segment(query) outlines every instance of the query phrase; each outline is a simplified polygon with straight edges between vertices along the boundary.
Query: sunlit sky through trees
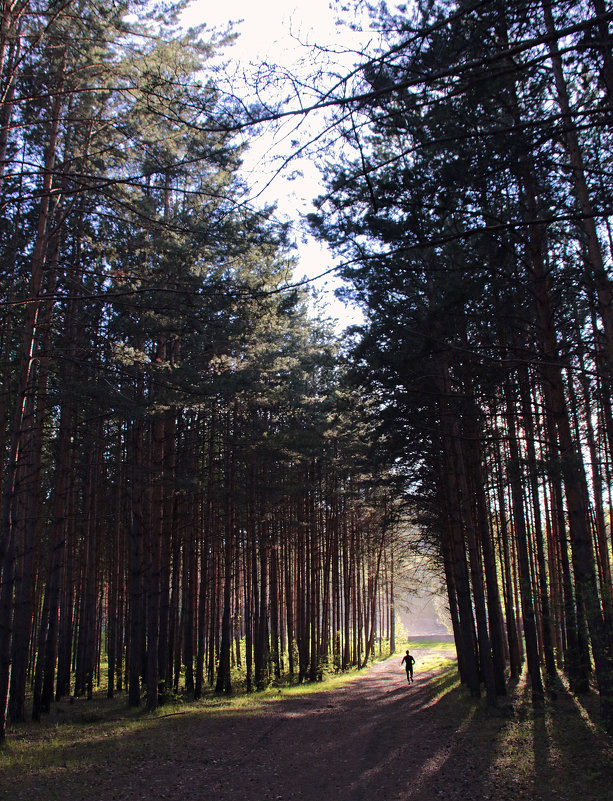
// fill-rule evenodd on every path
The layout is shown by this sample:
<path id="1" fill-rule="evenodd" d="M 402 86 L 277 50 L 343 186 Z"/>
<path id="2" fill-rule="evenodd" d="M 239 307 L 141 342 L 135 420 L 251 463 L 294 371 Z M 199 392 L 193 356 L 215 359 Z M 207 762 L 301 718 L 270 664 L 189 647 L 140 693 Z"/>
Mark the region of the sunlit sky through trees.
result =
<path id="1" fill-rule="evenodd" d="M 349 52 L 357 40 L 367 39 L 369 34 L 357 34 L 338 22 L 340 12 L 336 3 L 325 0 L 304 0 L 298 3 L 270 0 L 254 3 L 247 0 L 230 0 L 220 3 L 215 0 L 195 0 L 181 18 L 187 27 L 205 24 L 209 28 L 224 30 L 230 22 L 238 36 L 233 45 L 223 53 L 232 74 L 251 73 L 263 64 L 275 65 L 298 76 L 307 75 L 315 60 L 338 61 L 337 68 L 354 64 L 355 56 Z M 312 157 L 292 158 L 286 166 L 280 169 L 285 159 L 296 151 L 296 142 L 305 143 L 316 133 L 319 120 L 312 118 L 305 120 L 290 118 L 274 132 L 258 132 L 255 140 L 251 137 L 249 153 L 245 158 L 245 176 L 251 189 L 251 196 L 257 203 L 276 203 L 280 220 L 291 220 L 294 238 L 298 245 L 298 263 L 295 273 L 296 281 L 308 277 L 317 291 L 325 315 L 336 319 L 338 331 L 361 320 L 361 313 L 354 307 L 346 305 L 335 297 L 334 290 L 342 284 L 333 274 L 316 279 L 333 265 L 335 259 L 325 245 L 316 241 L 307 231 L 302 216 L 313 210 L 312 200 L 323 190 L 319 171 Z M 317 53 L 312 52 L 312 45 L 322 49 Z"/>

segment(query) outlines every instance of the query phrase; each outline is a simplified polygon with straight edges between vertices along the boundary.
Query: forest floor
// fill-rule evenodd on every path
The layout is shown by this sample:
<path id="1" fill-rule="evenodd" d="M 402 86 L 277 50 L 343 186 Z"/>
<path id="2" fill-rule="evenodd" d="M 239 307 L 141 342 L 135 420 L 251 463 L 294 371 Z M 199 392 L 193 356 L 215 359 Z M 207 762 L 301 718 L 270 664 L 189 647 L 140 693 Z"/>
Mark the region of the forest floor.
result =
<path id="1" fill-rule="evenodd" d="M 539 801 L 613 801 L 613 743 L 592 720 L 594 697 L 579 703 L 561 689 L 556 700 L 537 713 L 532 710 L 525 685 L 520 681 L 504 704 L 493 710 L 467 696 L 445 651 L 416 650 L 415 683 L 408 687 L 399 654 L 376 665 L 338 688 L 325 692 L 309 692 L 257 703 L 220 705 L 215 709 L 188 709 L 134 717 L 132 725 L 125 725 L 125 718 L 87 712 L 83 703 L 80 721 L 67 723 L 56 720 L 14 729 L 0 755 L 0 797 L 1 801 L 218 801 L 437 801 L 529 800 Z"/>

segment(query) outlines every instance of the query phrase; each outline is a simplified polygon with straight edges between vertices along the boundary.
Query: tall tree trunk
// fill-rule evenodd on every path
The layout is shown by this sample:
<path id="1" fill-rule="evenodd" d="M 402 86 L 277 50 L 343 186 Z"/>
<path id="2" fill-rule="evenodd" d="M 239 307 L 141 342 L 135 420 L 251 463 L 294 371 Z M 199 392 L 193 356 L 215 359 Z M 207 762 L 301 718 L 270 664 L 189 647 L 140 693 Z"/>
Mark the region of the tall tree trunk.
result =
<path id="1" fill-rule="evenodd" d="M 145 632 L 142 616 L 143 582 L 143 527 L 142 494 L 142 423 L 140 421 L 132 423 L 129 466 L 131 473 L 131 499 L 129 540 L 130 544 L 130 556 L 129 560 L 130 584 L 129 667 L 129 706 L 138 706 L 140 702 L 140 683 L 143 667 L 141 662 Z"/>
<path id="2" fill-rule="evenodd" d="M 151 491 L 151 566 L 148 590 L 147 653 L 146 676 L 147 697 L 146 704 L 147 711 L 152 711 L 157 708 L 159 700 L 159 687 L 160 615 L 162 554 L 164 525 L 164 500 L 163 496 L 164 470 L 165 414 L 158 412 L 154 416 L 152 426 L 152 467 L 154 475 Z M 157 359 L 164 360 L 166 356 L 164 341 L 158 344 Z"/>
<path id="3" fill-rule="evenodd" d="M 606 340 L 609 376 L 613 368 L 613 308 L 612 303 L 613 293 L 610 280 L 605 268 L 592 205 L 587 184 L 583 159 L 576 128 L 573 122 L 568 88 L 565 80 L 562 61 L 559 50 L 557 32 L 552 12 L 551 0 L 541 0 L 548 37 L 548 44 L 558 101 L 564 124 L 564 138 L 572 172 L 574 190 L 581 212 L 581 225 L 584 231 L 586 248 L 588 257 L 587 262 L 597 293 L 600 317 L 602 321 Z"/>
<path id="4" fill-rule="evenodd" d="M 527 533 L 524 513 L 523 486 L 520 463 L 520 455 L 517 438 L 515 409 L 509 381 L 505 387 L 506 403 L 506 417 L 509 451 L 508 473 L 511 486 L 513 509 L 513 523 L 518 554 L 519 574 L 523 624 L 529 673 L 531 681 L 533 703 L 538 704 L 542 703 L 544 694 L 540 670 L 535 613 L 533 600 L 534 596 L 530 571 Z"/>
<path id="5" fill-rule="evenodd" d="M 549 590 L 547 584 L 547 575 L 541 512 L 541 508 L 538 484 L 534 423 L 529 394 L 529 379 L 526 368 L 522 368 L 518 384 L 524 424 L 528 462 L 529 480 L 534 518 L 534 538 L 536 546 L 538 568 L 537 573 L 539 585 L 539 603 L 541 611 L 544 653 L 547 677 L 551 683 L 556 674 L 556 670 L 551 623 L 551 616 L 549 602 Z"/>
<path id="6" fill-rule="evenodd" d="M 224 564 L 223 607 L 220 654 L 216 687 L 216 693 L 232 694 L 231 669 L 232 624 L 232 590 L 234 547 L 234 505 L 235 481 L 235 454 L 231 437 L 236 435 L 236 424 L 237 414 L 235 406 L 232 414 L 233 418 L 233 424 L 231 429 L 230 415 L 229 411 L 226 428 L 225 459 L 224 534 L 225 543 Z"/>
<path id="7" fill-rule="evenodd" d="M 11 429 L 8 459 L 5 472 L 0 515 L 0 743 L 5 738 L 9 680 L 11 673 L 11 653 L 13 626 L 13 589 L 15 577 L 16 542 L 15 521 L 13 517 L 17 474 L 21 459 L 20 447 L 27 432 L 25 425 L 29 416 L 28 409 L 35 395 L 36 387 L 36 357 L 35 350 L 38 319 L 44 304 L 40 297 L 45 275 L 44 270 L 49 234 L 51 194 L 61 112 L 63 104 L 63 84 L 65 60 L 62 55 L 55 85 L 47 144 L 45 151 L 41 196 L 36 237 L 32 253 L 30 282 L 24 324 L 20 358 L 20 370 L 15 405 L 15 413 Z"/>

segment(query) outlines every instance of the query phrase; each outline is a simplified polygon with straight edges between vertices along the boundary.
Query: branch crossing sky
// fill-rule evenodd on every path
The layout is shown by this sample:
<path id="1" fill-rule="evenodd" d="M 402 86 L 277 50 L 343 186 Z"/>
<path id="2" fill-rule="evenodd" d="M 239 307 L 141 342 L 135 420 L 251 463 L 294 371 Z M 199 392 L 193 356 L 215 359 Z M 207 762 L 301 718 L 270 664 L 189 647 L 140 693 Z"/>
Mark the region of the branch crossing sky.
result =
<path id="1" fill-rule="evenodd" d="M 309 56 L 306 45 L 317 45 L 337 53 L 339 62 L 351 67 L 354 57 L 343 52 L 350 47 L 349 40 L 354 36 L 347 27 L 337 24 L 339 13 L 331 0 L 304 0 L 298 3 L 279 0 L 224 0 L 195 0 L 181 18 L 186 27 L 205 24 L 210 28 L 224 29 L 232 21 L 239 38 L 224 54 L 225 59 L 240 62 L 246 70 L 249 65 L 275 64 L 299 77 Z M 312 210 L 312 199 L 323 191 L 319 172 L 311 158 L 294 159 L 277 175 L 279 161 L 296 150 L 296 141 L 305 142 L 316 128 L 317 120 L 300 121 L 291 118 L 273 134 L 261 136 L 250 144 L 250 153 L 245 159 L 245 175 L 260 203 L 276 203 L 280 219 L 293 221 L 295 238 L 298 243 L 298 263 L 295 273 L 296 281 L 305 278 L 314 279 L 333 265 L 333 257 L 327 247 L 309 235 L 300 217 Z M 360 322 L 362 318 L 359 310 L 343 303 L 334 296 L 334 291 L 342 283 L 332 274 L 312 282 L 320 294 L 324 314 L 337 320 L 336 329 L 340 332 L 348 325 Z"/>

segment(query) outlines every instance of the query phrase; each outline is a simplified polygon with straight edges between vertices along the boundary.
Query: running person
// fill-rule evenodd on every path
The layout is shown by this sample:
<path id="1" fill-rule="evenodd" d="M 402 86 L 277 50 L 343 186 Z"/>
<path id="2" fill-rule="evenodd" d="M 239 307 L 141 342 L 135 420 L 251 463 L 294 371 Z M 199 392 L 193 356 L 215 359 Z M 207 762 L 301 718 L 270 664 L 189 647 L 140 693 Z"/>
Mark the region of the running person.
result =
<path id="1" fill-rule="evenodd" d="M 405 668 L 407 676 L 407 680 L 409 684 L 413 683 L 413 667 L 415 660 L 413 656 L 409 652 L 409 650 L 407 650 L 405 655 L 402 660 L 401 664 L 405 664 Z"/>

